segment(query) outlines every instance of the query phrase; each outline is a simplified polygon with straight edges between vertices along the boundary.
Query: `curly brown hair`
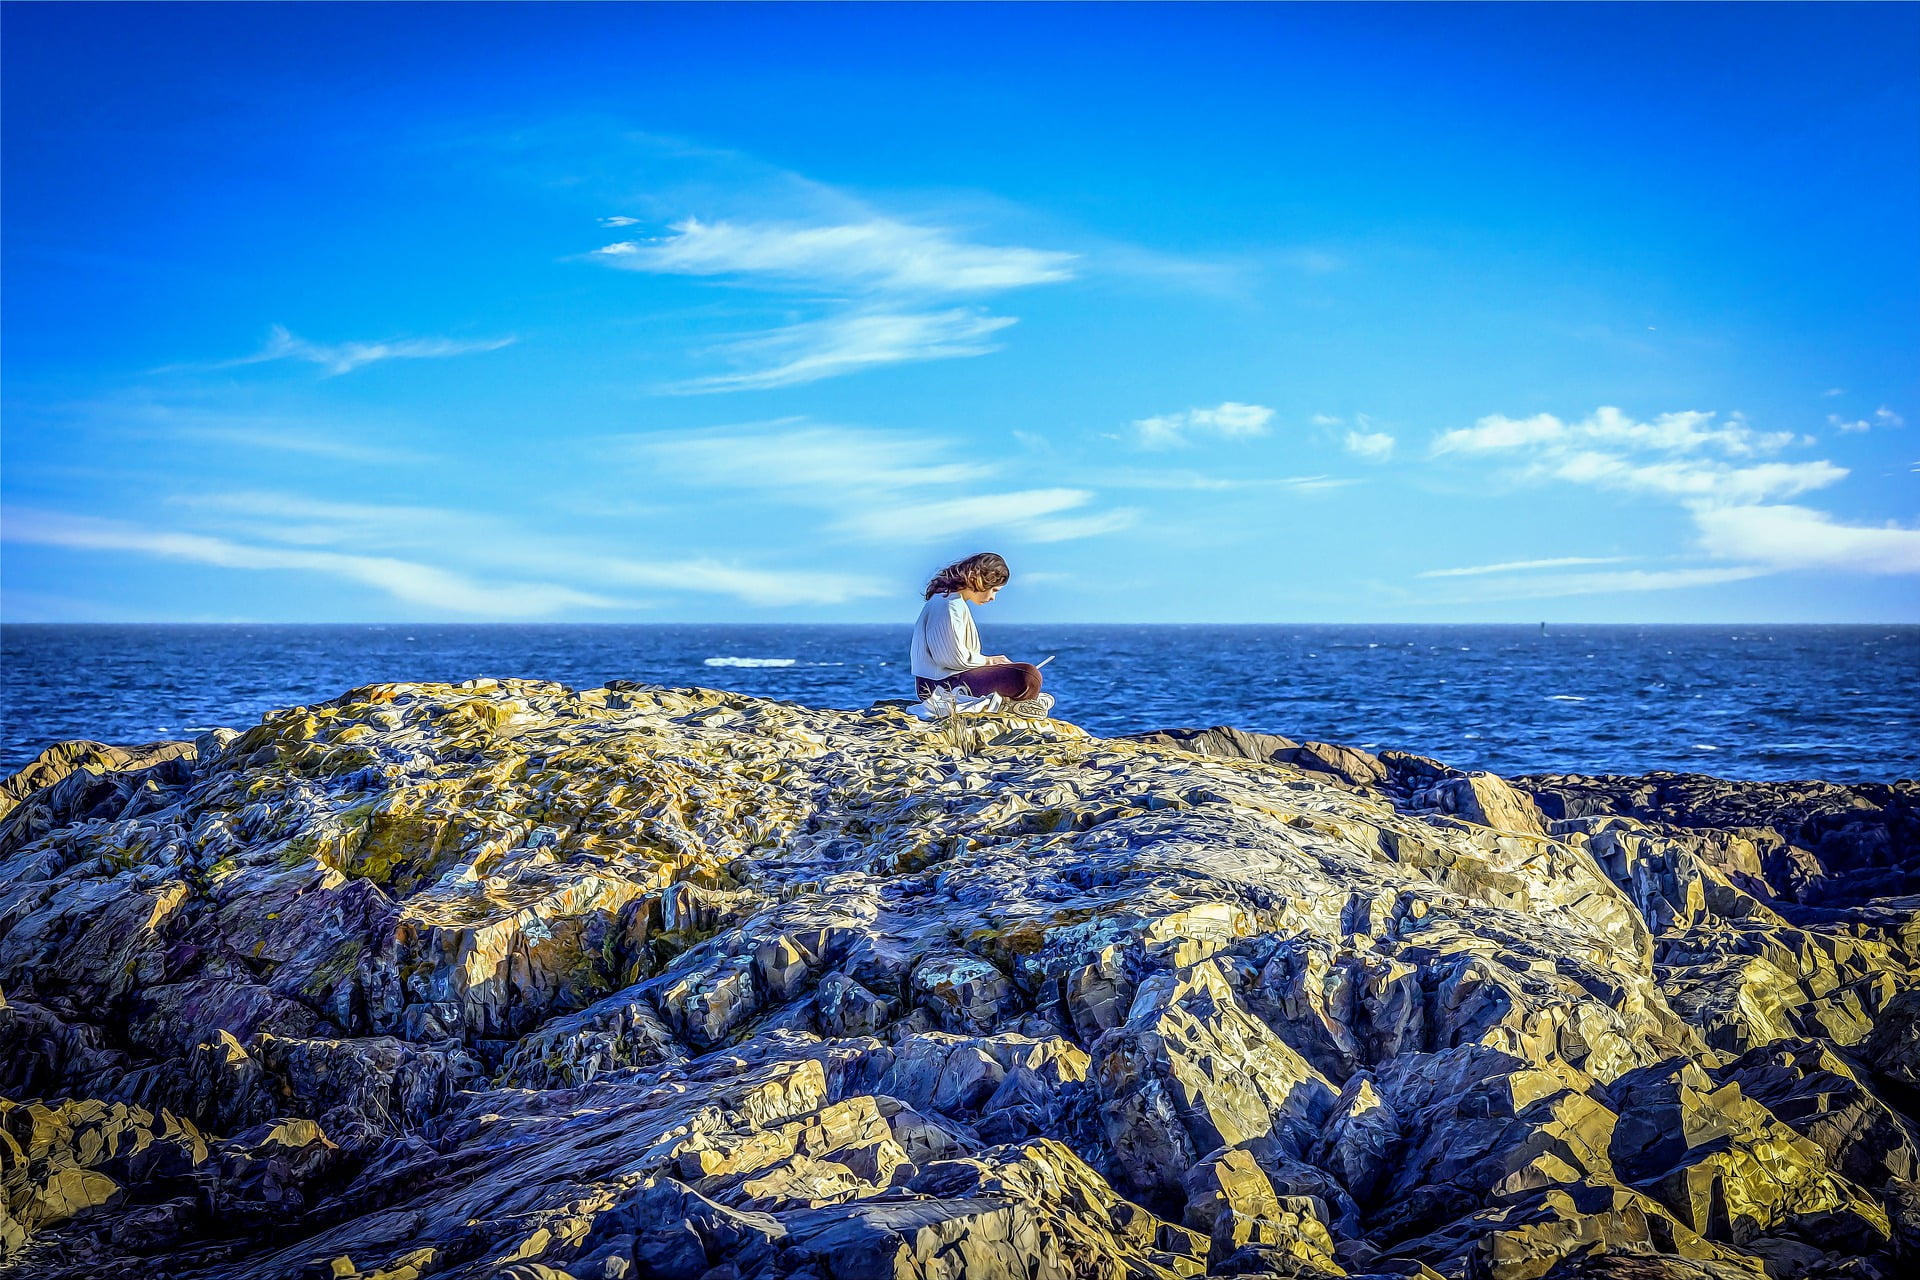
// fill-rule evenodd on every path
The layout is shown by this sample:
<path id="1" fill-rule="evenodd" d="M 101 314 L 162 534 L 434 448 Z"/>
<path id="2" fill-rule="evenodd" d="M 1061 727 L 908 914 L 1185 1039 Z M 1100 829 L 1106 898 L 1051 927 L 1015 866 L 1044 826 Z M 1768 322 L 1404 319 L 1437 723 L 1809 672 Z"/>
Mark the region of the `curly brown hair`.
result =
<path id="1" fill-rule="evenodd" d="M 967 557 L 946 566 L 938 571 L 929 582 L 922 599 L 929 599 L 936 594 L 950 594 L 965 590 L 982 591 L 1003 586 L 1010 580 L 1010 571 L 1004 558 L 997 553 L 981 552 Z"/>

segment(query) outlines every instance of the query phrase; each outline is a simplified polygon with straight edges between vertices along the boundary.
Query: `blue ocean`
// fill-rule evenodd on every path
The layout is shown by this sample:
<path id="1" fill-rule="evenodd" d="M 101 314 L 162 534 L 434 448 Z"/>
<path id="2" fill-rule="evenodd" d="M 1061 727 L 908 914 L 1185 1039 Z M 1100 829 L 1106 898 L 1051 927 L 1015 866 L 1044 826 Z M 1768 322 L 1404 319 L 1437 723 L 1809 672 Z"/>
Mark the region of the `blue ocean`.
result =
<path id="1" fill-rule="evenodd" d="M 1920 626 L 1193 626 L 993 625 L 982 626 L 988 650 L 1031 661 L 1054 655 L 1044 674 L 1060 715 L 1098 734 L 1221 724 L 1372 749 L 1397 748 L 1499 773 L 1685 770 L 1745 779 L 1887 780 L 1920 775 Z M 455 681 L 480 676 L 539 678 L 584 688 L 619 679 L 720 688 L 825 707 L 857 708 L 910 693 L 905 626 L 599 625 L 15 625 L 4 628 L 3 768 L 15 770 L 52 742 L 75 737 L 127 744 L 192 735 L 214 726 L 244 728 L 272 708 L 323 701 L 357 685 L 386 681 Z"/>

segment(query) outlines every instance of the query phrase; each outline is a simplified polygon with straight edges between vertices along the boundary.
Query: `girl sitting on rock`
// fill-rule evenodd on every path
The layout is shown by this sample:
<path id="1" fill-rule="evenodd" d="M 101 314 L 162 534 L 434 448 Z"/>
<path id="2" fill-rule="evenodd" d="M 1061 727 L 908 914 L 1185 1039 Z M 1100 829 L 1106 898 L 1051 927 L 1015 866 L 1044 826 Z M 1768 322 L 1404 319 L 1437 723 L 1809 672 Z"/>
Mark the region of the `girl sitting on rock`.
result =
<path id="1" fill-rule="evenodd" d="M 940 569 L 926 586 L 924 605 L 914 626 L 910 655 L 917 696 L 925 700 L 937 690 L 947 689 L 979 698 L 997 693 L 1006 704 L 1004 709 L 1020 715 L 1045 716 L 1051 709 L 1052 697 L 1041 693 L 1042 675 L 1033 664 L 1012 662 L 1006 655 L 983 655 L 969 605 L 987 605 L 1010 579 L 1008 564 L 1000 555 L 988 552 L 972 555 Z"/>

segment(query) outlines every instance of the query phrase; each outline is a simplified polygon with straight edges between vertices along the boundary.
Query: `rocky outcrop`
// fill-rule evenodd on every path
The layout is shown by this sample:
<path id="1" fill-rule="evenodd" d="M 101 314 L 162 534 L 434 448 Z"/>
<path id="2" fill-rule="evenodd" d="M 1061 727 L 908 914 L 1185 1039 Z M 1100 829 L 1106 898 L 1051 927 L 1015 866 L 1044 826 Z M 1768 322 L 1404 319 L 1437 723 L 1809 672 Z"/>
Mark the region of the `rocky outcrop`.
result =
<path id="1" fill-rule="evenodd" d="M 28 794 L 49 790 L 76 772 L 86 771 L 85 785 L 96 785 L 112 776 L 142 772 L 150 767 L 193 754 L 193 745 L 181 742 L 158 742 L 135 747 L 116 747 L 95 742 L 78 740 L 58 743 L 48 748 L 21 770 L 0 782 L 0 819 L 11 813 Z"/>
<path id="2" fill-rule="evenodd" d="M 1704 775 L 1656 773 L 1637 777 L 1534 776 L 1515 780 L 1555 819 L 1615 814 L 1687 829 L 1717 837 L 1743 865 L 1741 871 L 1763 883 L 1765 893 L 1798 907 L 1801 921 L 1821 918 L 1821 907 L 1847 912 L 1874 897 L 1920 897 L 1920 780 L 1848 785 L 1823 782 L 1734 782 Z"/>
<path id="3" fill-rule="evenodd" d="M 891 707 L 834 713 L 711 691 L 489 682 L 374 686 L 186 745 L 56 749 L 12 785 L 0 838 L 0 1256 L 21 1276 L 577 1280 L 988 1280 L 1081 1276 L 1771 1276 L 1896 1274 L 1920 1248 L 1914 1104 L 1920 1085 L 1916 901 L 1889 894 L 1911 849 L 1911 787 L 1782 790 L 1697 780 L 1497 779 L 1422 759 L 1215 729 L 1097 740 L 1062 722 L 985 719 L 930 727 Z"/>

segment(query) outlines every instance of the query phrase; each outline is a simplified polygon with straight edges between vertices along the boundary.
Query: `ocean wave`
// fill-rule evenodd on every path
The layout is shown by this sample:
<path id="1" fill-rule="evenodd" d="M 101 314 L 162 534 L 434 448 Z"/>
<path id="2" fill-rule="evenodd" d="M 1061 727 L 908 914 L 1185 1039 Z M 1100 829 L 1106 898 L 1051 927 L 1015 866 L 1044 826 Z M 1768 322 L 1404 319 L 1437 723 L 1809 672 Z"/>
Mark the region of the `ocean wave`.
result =
<path id="1" fill-rule="evenodd" d="M 782 668 L 796 665 L 797 660 L 792 658 L 762 658 L 727 656 L 713 656 L 703 659 L 704 665 L 711 667 L 763 668 L 767 667 Z"/>
<path id="2" fill-rule="evenodd" d="M 1585 697 L 1572 695 L 1550 695 L 1548 700 L 1567 702 L 1583 702 L 1587 700 Z"/>

